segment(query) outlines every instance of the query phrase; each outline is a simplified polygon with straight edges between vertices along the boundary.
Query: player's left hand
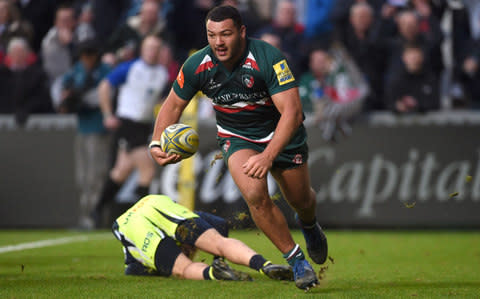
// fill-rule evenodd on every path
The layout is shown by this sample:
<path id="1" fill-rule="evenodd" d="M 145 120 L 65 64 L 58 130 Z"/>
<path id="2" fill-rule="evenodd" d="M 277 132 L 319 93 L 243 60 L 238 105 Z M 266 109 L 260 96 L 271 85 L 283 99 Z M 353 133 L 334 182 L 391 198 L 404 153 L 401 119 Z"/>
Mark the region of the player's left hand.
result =
<path id="1" fill-rule="evenodd" d="M 259 179 L 263 179 L 265 177 L 269 170 L 272 166 L 273 162 L 272 160 L 261 153 L 260 153 L 250 157 L 242 166 L 244 173 L 245 174 L 250 177 Z"/>

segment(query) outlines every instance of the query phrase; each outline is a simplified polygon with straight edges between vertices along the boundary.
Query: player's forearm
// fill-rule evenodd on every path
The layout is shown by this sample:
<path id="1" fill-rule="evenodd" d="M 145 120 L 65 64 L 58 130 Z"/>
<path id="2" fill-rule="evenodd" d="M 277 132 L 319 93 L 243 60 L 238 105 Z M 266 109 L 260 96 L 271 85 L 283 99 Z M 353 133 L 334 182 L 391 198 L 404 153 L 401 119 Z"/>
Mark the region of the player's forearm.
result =
<path id="1" fill-rule="evenodd" d="M 111 87 L 110 83 L 106 80 L 102 80 L 98 87 L 98 91 L 100 108 L 104 117 L 110 116 L 113 114 L 113 110 L 111 100 Z"/>
<path id="2" fill-rule="evenodd" d="M 303 121 L 303 115 L 301 111 L 291 110 L 293 111 L 286 111 L 282 114 L 275 130 L 273 138 L 265 149 L 263 153 L 274 159 L 282 152 L 285 147 L 289 142 Z"/>
<path id="3" fill-rule="evenodd" d="M 160 141 L 162 133 L 166 127 L 172 124 L 177 123 L 183 111 L 182 107 L 177 107 L 174 103 L 174 101 L 167 98 L 161 108 L 157 116 L 155 123 L 154 130 L 152 136 L 152 140 Z"/>

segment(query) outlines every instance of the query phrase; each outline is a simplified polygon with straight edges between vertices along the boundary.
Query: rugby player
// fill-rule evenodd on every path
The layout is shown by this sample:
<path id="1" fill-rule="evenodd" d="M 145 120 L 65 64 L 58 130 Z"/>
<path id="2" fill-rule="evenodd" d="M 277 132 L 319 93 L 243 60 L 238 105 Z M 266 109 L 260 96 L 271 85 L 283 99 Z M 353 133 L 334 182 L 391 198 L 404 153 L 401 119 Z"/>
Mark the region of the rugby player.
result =
<path id="1" fill-rule="evenodd" d="M 230 268 L 223 258 L 224 257 L 234 263 L 247 266 L 260 272 L 273 279 L 284 280 L 293 280 L 293 274 L 290 266 L 273 264 L 239 240 L 228 238 L 228 226 L 224 219 L 205 212 L 193 212 L 171 200 L 167 195 L 147 195 L 114 221 L 112 230 L 116 238 L 122 243 L 125 256 L 125 275 L 145 275 L 174 276 L 187 279 L 202 280 L 252 280 L 248 274 Z M 200 262 L 193 262 L 191 258 L 196 248 L 213 254 L 215 257 L 211 266 Z"/>
<path id="2" fill-rule="evenodd" d="M 182 159 L 177 155 L 168 155 L 160 149 L 159 142 L 163 130 L 169 125 L 177 122 L 186 106 L 197 91 L 202 91 L 212 102 L 215 109 L 218 133 L 217 139 L 230 173 L 248 205 L 253 219 L 256 224 L 282 253 L 293 269 L 297 287 L 307 289 L 317 284 L 318 280 L 313 269 L 306 259 L 301 248 L 294 241 L 289 230 L 285 217 L 269 196 L 266 176 L 269 170 L 280 187 L 285 198 L 295 211 L 307 244 L 307 249 L 311 259 L 318 264 L 325 263 L 327 256 L 327 240 L 316 219 L 315 206 L 315 193 L 311 186 L 307 163 L 308 151 L 306 130 L 303 124 L 304 117 L 299 96 L 297 83 L 283 54 L 277 49 L 263 41 L 247 38 L 246 29 L 237 10 L 230 6 L 221 6 L 211 9 L 206 18 L 207 37 L 209 45 L 193 54 L 183 65 L 172 88 L 157 117 L 150 149 L 153 158 L 161 165 L 178 162 Z"/>

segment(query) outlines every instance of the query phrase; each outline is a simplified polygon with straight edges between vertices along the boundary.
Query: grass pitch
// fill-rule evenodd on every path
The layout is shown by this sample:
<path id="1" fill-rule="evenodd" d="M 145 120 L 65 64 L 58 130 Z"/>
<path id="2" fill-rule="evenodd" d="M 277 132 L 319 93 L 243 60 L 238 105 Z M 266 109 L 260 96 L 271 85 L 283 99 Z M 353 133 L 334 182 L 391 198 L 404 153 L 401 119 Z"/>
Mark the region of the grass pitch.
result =
<path id="1" fill-rule="evenodd" d="M 480 232 L 453 232 L 423 231 L 419 232 L 395 231 L 327 231 L 330 249 L 330 260 L 324 265 L 314 265 L 315 270 L 322 276 L 321 285 L 306 293 L 296 288 L 293 282 L 273 281 L 241 265 L 235 268 L 249 272 L 254 278 L 253 282 L 197 281 L 155 277 L 126 277 L 123 273 L 123 254 L 119 243 L 110 232 L 32 231 L 0 231 L 0 298 L 250 298 L 308 298 L 312 297 L 333 298 L 480 298 Z M 232 231 L 231 236 L 241 240 L 274 262 L 284 263 L 280 254 L 261 232 L 255 231 Z M 5 252 L 6 246 L 48 239 L 57 239 L 66 237 L 78 238 L 75 242 L 44 247 Z M 305 249 L 304 241 L 299 231 L 293 231 L 294 238 Z M 195 258 L 209 263 L 211 259 L 207 254 L 200 254 Z"/>

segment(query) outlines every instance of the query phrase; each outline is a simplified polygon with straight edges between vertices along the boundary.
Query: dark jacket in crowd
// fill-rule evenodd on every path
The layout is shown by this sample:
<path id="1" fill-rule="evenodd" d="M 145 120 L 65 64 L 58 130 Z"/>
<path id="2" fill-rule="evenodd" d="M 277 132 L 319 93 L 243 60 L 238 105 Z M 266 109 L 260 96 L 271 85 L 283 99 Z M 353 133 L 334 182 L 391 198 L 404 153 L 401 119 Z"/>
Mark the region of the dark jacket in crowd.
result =
<path id="1" fill-rule="evenodd" d="M 405 67 L 402 67 L 392 79 L 391 83 L 387 87 L 386 93 L 387 95 L 387 108 L 392 111 L 396 111 L 395 105 L 396 101 L 406 96 L 414 97 L 418 104 L 416 112 L 424 112 L 439 109 L 440 105 L 439 86 L 438 76 L 432 71 L 424 69 L 417 73 L 411 73 L 407 71 Z"/>
<path id="2" fill-rule="evenodd" d="M 36 113 L 54 113 L 52 106 L 47 83 L 47 77 L 41 66 L 37 63 L 29 66 L 25 70 L 13 71 L 5 66 L 0 66 L 0 113 L 7 114 L 14 114 L 18 124 L 23 125 L 27 120 L 29 114 Z"/>

